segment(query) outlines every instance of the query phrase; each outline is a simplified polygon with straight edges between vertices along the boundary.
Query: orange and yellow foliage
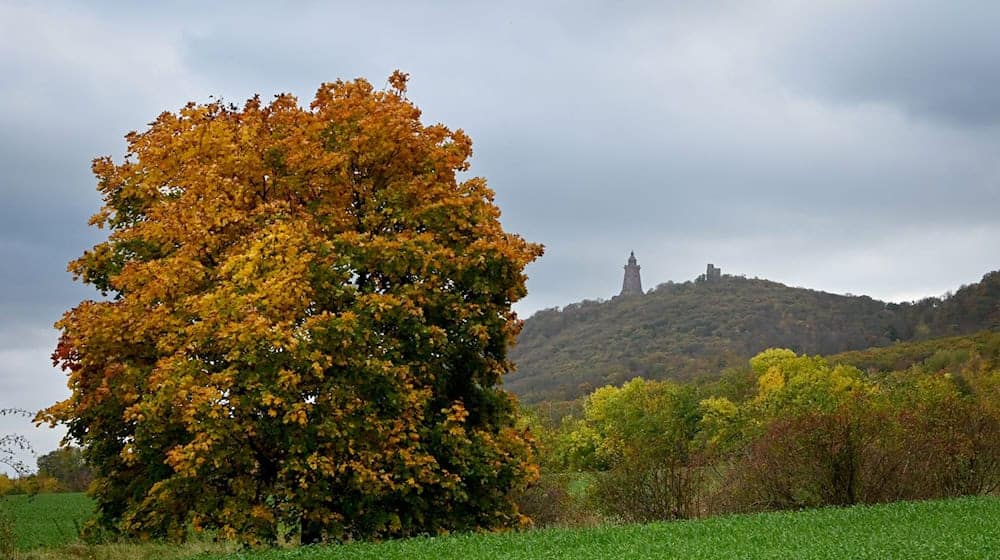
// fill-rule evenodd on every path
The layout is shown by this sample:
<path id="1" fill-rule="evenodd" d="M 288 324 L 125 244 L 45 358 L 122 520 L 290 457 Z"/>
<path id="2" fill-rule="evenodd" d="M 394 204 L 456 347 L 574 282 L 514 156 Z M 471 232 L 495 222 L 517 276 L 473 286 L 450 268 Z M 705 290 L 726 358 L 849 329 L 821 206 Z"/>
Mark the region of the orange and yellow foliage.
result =
<path id="1" fill-rule="evenodd" d="M 53 359 L 69 373 L 70 398 L 44 411 L 39 420 L 65 424 L 98 473 L 93 487 L 102 523 L 133 535 L 183 537 L 189 526 L 219 530 L 221 535 L 251 542 L 270 542 L 297 535 L 304 541 L 392 536 L 514 526 L 523 521 L 509 495 L 535 475 L 530 439 L 513 425 L 513 399 L 497 385 L 510 366 L 505 352 L 521 327 L 510 305 L 526 294 L 524 269 L 543 249 L 503 230 L 491 191 L 482 178 L 459 179 L 473 151 L 464 131 L 420 123 L 420 110 L 406 98 L 406 75 L 396 72 L 382 91 L 361 80 L 323 84 L 308 109 L 286 94 L 266 104 L 255 96 L 241 108 L 216 101 L 161 114 L 144 133 L 129 133 L 126 159 L 98 158 L 92 165 L 105 205 L 90 223 L 109 230 L 108 238 L 69 265 L 72 273 L 112 297 L 78 304 L 56 325 L 63 333 Z"/>

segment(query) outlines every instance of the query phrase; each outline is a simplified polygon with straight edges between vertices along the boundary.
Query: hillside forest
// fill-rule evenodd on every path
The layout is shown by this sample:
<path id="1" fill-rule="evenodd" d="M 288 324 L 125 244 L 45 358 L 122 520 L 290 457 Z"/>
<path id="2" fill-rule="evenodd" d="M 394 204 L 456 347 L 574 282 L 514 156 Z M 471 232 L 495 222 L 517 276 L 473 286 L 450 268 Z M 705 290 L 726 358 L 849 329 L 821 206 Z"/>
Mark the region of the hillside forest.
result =
<path id="1" fill-rule="evenodd" d="M 783 347 L 804 355 L 826 355 L 872 347 L 886 347 L 902 341 L 916 341 L 1000 328 L 1000 271 L 987 273 L 980 282 L 961 287 L 952 294 L 904 303 L 888 303 L 865 296 L 841 295 L 788 286 L 772 281 L 726 275 L 714 281 L 700 280 L 661 284 L 643 296 L 617 297 L 609 301 L 585 301 L 538 312 L 525 321 L 523 329 L 509 356 L 518 369 L 505 377 L 504 385 L 526 403 L 571 401 L 605 385 L 620 385 L 636 377 L 654 380 L 687 381 L 745 364 L 747 359 L 768 348 Z"/>

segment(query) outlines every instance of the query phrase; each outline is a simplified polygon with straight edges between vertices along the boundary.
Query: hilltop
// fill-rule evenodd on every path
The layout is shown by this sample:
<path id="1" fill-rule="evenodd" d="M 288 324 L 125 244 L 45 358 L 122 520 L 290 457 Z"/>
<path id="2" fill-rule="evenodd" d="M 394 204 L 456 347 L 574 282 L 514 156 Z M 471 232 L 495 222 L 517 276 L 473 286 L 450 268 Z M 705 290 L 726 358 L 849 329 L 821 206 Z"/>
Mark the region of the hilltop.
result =
<path id="1" fill-rule="evenodd" d="M 643 296 L 618 297 L 608 301 L 585 301 L 538 312 L 525 321 L 524 328 L 510 356 L 519 369 L 505 378 L 506 387 L 528 403 L 574 399 L 606 384 L 620 384 L 636 376 L 654 379 L 689 380 L 736 365 L 742 366 L 749 357 L 768 347 L 786 347 L 800 353 L 825 355 L 890 345 L 897 342 L 956 335 L 1000 328 L 1000 271 L 987 273 L 980 282 L 959 288 L 953 295 L 907 303 L 888 303 L 865 296 L 841 295 L 787 286 L 777 282 L 726 275 L 714 279 L 662 284 Z"/>

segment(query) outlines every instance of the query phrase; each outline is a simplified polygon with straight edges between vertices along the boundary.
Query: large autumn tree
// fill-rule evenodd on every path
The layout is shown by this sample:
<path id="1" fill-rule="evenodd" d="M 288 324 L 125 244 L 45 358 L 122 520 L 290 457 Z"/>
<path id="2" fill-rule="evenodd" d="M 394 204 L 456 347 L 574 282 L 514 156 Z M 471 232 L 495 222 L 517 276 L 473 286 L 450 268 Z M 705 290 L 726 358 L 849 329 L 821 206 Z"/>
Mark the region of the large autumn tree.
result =
<path id="1" fill-rule="evenodd" d="M 513 399 L 497 385 L 510 366 L 505 353 L 520 327 L 511 304 L 525 295 L 524 267 L 542 253 L 540 247 L 502 229 L 492 193 L 482 178 L 459 179 L 472 153 L 470 138 L 460 130 L 420 123 L 420 110 L 406 98 L 406 75 L 396 72 L 382 91 L 363 80 L 322 84 L 308 110 L 287 94 L 265 104 L 256 96 L 241 108 L 219 102 L 188 105 L 176 113 L 164 112 L 144 132 L 127 134 L 128 152 L 121 164 L 101 157 L 92 165 L 105 205 L 90 223 L 109 229 L 108 239 L 69 264 L 71 272 L 110 296 L 104 301 L 83 301 L 56 324 L 63 333 L 53 359 L 69 373 L 70 398 L 45 410 L 39 418 L 64 425 L 96 471 L 94 490 L 100 523 L 132 535 L 182 538 L 189 527 L 216 529 L 226 538 L 266 543 L 298 534 L 304 542 L 514 526 L 522 520 L 510 495 L 535 474 L 528 437 L 513 427 Z"/>

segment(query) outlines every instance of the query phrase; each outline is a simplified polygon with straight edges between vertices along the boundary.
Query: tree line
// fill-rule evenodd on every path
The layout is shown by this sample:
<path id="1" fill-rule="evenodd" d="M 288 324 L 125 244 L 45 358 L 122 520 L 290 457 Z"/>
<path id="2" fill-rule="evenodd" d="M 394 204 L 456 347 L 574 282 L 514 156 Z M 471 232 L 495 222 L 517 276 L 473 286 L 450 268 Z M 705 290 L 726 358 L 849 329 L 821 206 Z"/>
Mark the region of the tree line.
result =
<path id="1" fill-rule="evenodd" d="M 86 464 L 81 448 L 75 447 L 62 447 L 37 457 L 36 461 L 37 469 L 29 474 L 25 468 L 18 469 L 14 478 L 0 473 L 0 495 L 70 492 L 86 492 L 93 477 L 92 469 Z"/>
<path id="2" fill-rule="evenodd" d="M 788 349 L 770 349 L 755 355 L 744 368 L 732 368 L 709 383 L 682 383 L 636 378 L 620 386 L 604 386 L 586 396 L 581 411 L 554 424 L 536 412 L 528 421 L 540 439 L 543 477 L 524 497 L 525 507 L 541 523 L 566 523 L 597 516 L 636 521 L 688 518 L 715 514 L 847 505 L 994 493 L 1000 489 L 1000 333 L 985 333 L 951 341 L 920 361 L 901 371 L 861 370 L 843 356 L 832 359 L 798 354 Z M 869 358 L 878 361 L 881 348 L 868 352 Z M 915 343 L 909 349 L 917 354 L 927 348 Z"/>

